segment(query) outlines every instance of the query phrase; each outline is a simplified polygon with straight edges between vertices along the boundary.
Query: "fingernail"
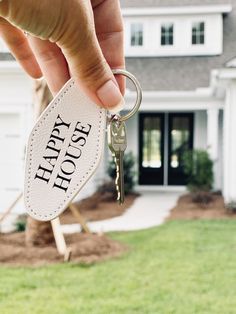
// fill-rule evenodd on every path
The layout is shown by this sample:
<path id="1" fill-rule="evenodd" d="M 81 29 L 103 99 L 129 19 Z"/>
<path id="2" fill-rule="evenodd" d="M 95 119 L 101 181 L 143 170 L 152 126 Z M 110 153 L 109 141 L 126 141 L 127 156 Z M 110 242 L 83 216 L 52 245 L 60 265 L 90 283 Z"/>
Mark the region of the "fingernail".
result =
<path id="1" fill-rule="evenodd" d="M 124 100 L 122 95 L 119 89 L 116 85 L 112 80 L 109 80 L 102 86 L 97 90 L 97 95 L 100 100 L 106 109 L 107 109 L 112 113 L 117 113 L 123 109 L 124 105 Z"/>

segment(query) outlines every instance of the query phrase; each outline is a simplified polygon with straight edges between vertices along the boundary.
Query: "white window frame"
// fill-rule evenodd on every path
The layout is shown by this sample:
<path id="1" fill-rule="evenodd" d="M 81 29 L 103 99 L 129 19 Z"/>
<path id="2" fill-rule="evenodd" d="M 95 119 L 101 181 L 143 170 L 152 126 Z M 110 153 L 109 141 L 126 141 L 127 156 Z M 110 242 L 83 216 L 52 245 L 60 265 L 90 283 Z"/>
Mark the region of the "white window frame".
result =
<path id="1" fill-rule="evenodd" d="M 142 22 L 131 22 L 130 25 L 130 47 L 143 47 L 144 45 L 144 26 Z M 134 44 L 132 44 L 133 40 L 134 37 Z M 141 40 L 141 45 L 140 43 Z"/>

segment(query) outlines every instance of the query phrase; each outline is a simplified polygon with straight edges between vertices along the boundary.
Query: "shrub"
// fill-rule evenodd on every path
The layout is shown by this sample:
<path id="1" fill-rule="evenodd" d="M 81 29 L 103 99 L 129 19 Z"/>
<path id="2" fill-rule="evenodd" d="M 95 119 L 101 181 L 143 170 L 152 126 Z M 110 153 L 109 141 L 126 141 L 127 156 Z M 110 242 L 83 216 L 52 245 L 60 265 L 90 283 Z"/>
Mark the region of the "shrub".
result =
<path id="1" fill-rule="evenodd" d="M 184 171 L 187 176 L 187 186 L 190 192 L 197 192 L 202 191 L 209 192 L 212 188 L 214 176 L 213 178 L 213 162 L 210 158 L 207 151 L 201 150 L 192 150 L 184 153 L 183 159 L 183 163 Z"/>
<path id="2" fill-rule="evenodd" d="M 129 152 L 124 155 L 123 167 L 124 169 L 124 188 L 125 194 L 127 194 L 133 191 L 135 184 L 135 172 L 134 168 L 135 164 L 135 159 L 132 152 Z M 116 176 L 116 166 L 114 160 L 115 159 L 113 159 L 109 161 L 108 172 L 108 174 L 112 180 L 115 180 Z"/>
<path id="3" fill-rule="evenodd" d="M 233 202 L 230 202 L 226 204 L 225 205 L 226 208 L 229 213 L 234 214 L 236 213 L 236 202 L 235 201 L 231 201 Z"/>
<path id="4" fill-rule="evenodd" d="M 24 220 L 18 220 L 19 221 L 16 221 L 15 225 L 17 233 L 18 232 L 24 232 L 26 229 L 26 221 Z"/>
<path id="5" fill-rule="evenodd" d="M 17 232 L 24 232 L 26 230 L 27 216 L 26 214 L 22 214 L 20 215 L 19 215 L 15 223 L 15 227 Z"/>

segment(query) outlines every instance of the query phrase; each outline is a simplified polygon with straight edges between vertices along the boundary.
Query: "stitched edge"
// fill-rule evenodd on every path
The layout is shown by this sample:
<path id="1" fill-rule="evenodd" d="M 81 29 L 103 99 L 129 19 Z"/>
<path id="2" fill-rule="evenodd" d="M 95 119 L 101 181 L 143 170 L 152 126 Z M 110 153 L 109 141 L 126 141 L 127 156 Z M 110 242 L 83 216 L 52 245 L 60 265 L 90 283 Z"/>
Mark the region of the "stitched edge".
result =
<path id="1" fill-rule="evenodd" d="M 57 106 L 70 89 L 75 83 L 73 80 L 69 85 L 63 92 L 62 94 L 58 96 L 53 105 L 51 105 L 44 115 L 38 122 L 37 126 L 33 131 L 30 138 L 29 160 L 29 164 L 27 169 L 29 174 L 28 174 L 26 198 L 27 207 L 32 214 L 36 217 L 45 218 L 51 218 L 61 211 L 66 201 L 74 197 L 71 196 L 75 193 L 74 198 L 79 191 L 76 193 L 74 192 L 78 190 L 79 185 L 83 182 L 85 178 L 92 174 L 92 172 L 94 168 L 97 163 L 99 155 L 98 153 L 101 142 L 100 136 L 101 132 L 101 128 L 102 120 L 103 109 L 99 109 L 99 118 L 98 139 L 99 139 L 96 146 L 96 151 L 95 158 L 92 164 L 89 169 L 72 190 L 64 199 L 62 203 L 52 212 L 47 215 L 46 214 L 42 215 L 37 213 L 31 208 L 29 199 L 30 199 L 29 193 L 30 195 L 31 178 L 32 162 L 33 142 L 35 134 L 38 130 L 38 129 L 41 125 L 47 118 L 52 110 Z"/>

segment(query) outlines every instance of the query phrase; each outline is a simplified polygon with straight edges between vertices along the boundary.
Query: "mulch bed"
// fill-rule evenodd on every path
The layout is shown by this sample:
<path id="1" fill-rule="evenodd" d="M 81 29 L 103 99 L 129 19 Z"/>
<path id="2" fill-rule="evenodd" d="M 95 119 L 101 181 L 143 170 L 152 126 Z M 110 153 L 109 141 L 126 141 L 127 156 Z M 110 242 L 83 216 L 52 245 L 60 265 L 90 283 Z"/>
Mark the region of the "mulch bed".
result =
<path id="1" fill-rule="evenodd" d="M 133 203 L 136 198 L 137 198 L 138 194 L 131 194 L 126 196 L 124 204 L 120 205 L 113 199 L 104 199 L 106 200 L 101 199 L 101 194 L 95 192 L 92 196 L 79 202 L 75 203 L 77 208 L 82 215 L 85 221 L 97 221 L 111 218 L 119 216 L 123 214 Z M 61 224 L 68 224 L 79 223 L 72 214 L 68 208 L 60 217 Z"/>
<path id="2" fill-rule="evenodd" d="M 25 232 L 13 232 L 15 233 L 4 234 L 0 234 L 0 264 L 15 266 L 39 266 L 63 262 L 64 257 L 59 255 L 56 248 L 55 243 L 50 245 L 30 246 L 29 247 L 25 245 Z M 112 239 L 103 234 L 97 234 L 77 233 L 75 234 L 65 235 L 65 239 L 68 246 L 72 251 L 71 260 L 72 262 L 89 264 L 102 261 L 120 256 L 127 251 L 128 247 Z M 95 221 L 102 220 L 118 216 L 124 213 L 128 207 L 130 207 L 138 195 L 136 194 L 131 194 L 126 196 L 124 204 L 120 206 L 114 199 L 114 195 L 96 192 L 90 197 L 75 204 L 86 221 Z M 68 208 L 60 217 L 61 224 L 66 224 L 79 223 Z"/>
<path id="3" fill-rule="evenodd" d="M 48 246 L 27 247 L 25 244 L 25 233 L 23 232 L 18 233 L 0 234 L 0 264 L 14 266 L 42 266 L 50 264 L 59 263 L 63 262 L 64 257 L 59 255 L 54 244 Z M 104 235 L 92 234 L 78 233 L 76 234 L 66 235 L 65 238 L 67 244 L 72 250 L 71 260 L 72 262 L 89 264 L 102 261 L 120 256 L 127 251 L 127 247 L 125 245 L 111 239 Z"/>
<path id="4" fill-rule="evenodd" d="M 236 218 L 236 214 L 229 211 L 225 206 L 223 197 L 220 195 L 212 195 L 212 200 L 209 204 L 199 203 L 193 203 L 191 194 L 185 194 L 179 198 L 177 205 L 172 209 L 170 216 L 167 220 L 174 220 L 181 219 L 185 220 L 196 219 L 211 219 L 232 218 Z"/>

